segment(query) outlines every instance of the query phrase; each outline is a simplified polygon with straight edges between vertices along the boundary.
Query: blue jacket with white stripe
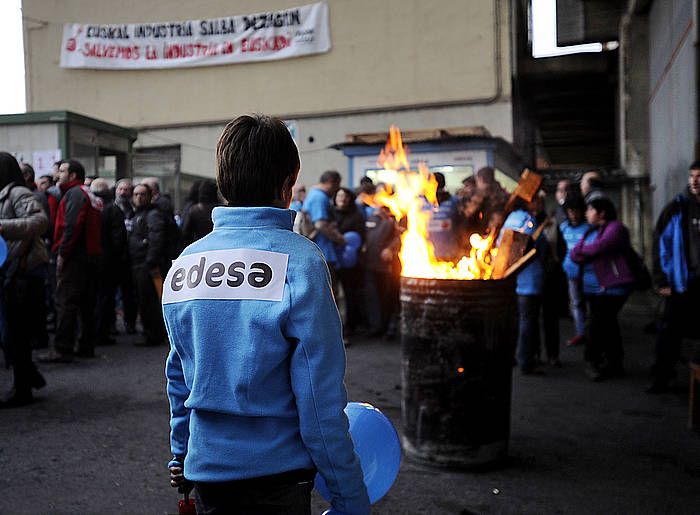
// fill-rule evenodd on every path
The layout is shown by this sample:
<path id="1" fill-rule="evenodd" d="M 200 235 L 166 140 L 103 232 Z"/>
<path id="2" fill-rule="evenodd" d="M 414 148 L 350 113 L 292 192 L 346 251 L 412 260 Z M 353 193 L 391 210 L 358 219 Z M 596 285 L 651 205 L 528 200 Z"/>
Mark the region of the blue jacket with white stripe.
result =
<path id="1" fill-rule="evenodd" d="M 171 450 L 175 456 L 184 456 L 184 476 L 193 481 L 217 482 L 271 475 L 291 470 L 316 468 L 325 480 L 333 496 L 332 505 L 337 510 L 352 514 L 369 513 L 369 502 L 358 459 L 348 432 L 348 422 L 343 410 L 348 402 L 344 384 L 345 358 L 340 319 L 333 297 L 328 269 L 320 250 L 314 243 L 292 231 L 293 211 L 266 207 L 218 207 L 213 210 L 214 231 L 186 248 L 171 268 L 163 286 L 163 310 L 171 346 L 166 366 L 167 387 L 171 408 Z"/>

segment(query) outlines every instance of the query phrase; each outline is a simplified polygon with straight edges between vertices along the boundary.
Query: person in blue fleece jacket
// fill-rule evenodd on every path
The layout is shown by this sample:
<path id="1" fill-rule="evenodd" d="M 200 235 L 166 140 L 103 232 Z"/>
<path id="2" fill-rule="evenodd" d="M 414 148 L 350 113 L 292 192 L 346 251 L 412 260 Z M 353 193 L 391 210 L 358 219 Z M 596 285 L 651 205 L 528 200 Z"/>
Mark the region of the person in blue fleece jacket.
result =
<path id="1" fill-rule="evenodd" d="M 310 514 L 310 495 L 316 470 L 323 476 L 332 495 L 333 509 L 350 514 L 369 514 L 369 501 L 360 465 L 348 432 L 348 422 L 343 410 L 348 402 L 344 385 L 345 361 L 341 323 L 332 293 L 328 267 L 317 245 L 292 231 L 294 212 L 288 209 L 300 165 L 298 151 L 283 121 L 257 115 L 238 117 L 226 126 L 216 148 L 218 186 L 229 207 L 216 207 L 213 212 L 214 231 L 186 248 L 170 269 L 163 286 L 163 311 L 171 346 L 166 366 L 167 390 L 171 408 L 171 484 L 183 490 L 193 484 L 198 514 L 267 513 Z"/>

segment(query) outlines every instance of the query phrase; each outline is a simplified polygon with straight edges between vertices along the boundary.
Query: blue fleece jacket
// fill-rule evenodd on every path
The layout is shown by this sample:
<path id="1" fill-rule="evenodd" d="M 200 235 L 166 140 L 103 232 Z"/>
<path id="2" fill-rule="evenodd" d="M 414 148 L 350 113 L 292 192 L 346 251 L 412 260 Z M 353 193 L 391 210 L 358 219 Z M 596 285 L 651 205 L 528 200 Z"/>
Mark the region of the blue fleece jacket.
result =
<path id="1" fill-rule="evenodd" d="M 167 387 L 171 408 L 171 449 L 174 455 L 185 456 L 184 473 L 190 481 L 219 482 L 263 476 L 298 469 L 316 468 L 328 483 L 334 509 L 351 514 L 369 513 L 369 502 L 358 459 L 348 432 L 348 422 L 343 410 L 348 402 L 344 385 L 345 359 L 340 320 L 331 289 L 329 272 L 318 246 L 292 231 L 294 212 L 285 209 L 216 207 L 213 212 L 214 231 L 186 248 L 173 264 L 164 283 L 163 309 L 171 346 L 166 366 Z"/>
<path id="2" fill-rule="evenodd" d="M 666 276 L 668 282 L 677 293 L 684 293 L 687 289 L 689 274 L 684 240 L 683 219 L 683 212 L 680 208 L 678 212 L 673 215 L 661 234 L 659 240 L 660 265 L 663 272 Z M 686 200 L 680 194 L 675 200 L 679 205 Z"/>
<path id="3" fill-rule="evenodd" d="M 526 267 L 519 272 L 516 281 L 516 295 L 538 295 L 542 294 L 544 281 L 544 266 L 540 250 Z M 523 210 L 516 210 L 509 214 L 503 225 L 503 229 L 509 229 L 526 234 L 531 235 L 535 232 L 537 225 L 535 218 L 527 212 Z"/>
<path id="4" fill-rule="evenodd" d="M 562 265 L 565 272 L 568 278 L 573 280 L 581 278 L 581 268 L 579 264 L 575 263 L 571 260 L 571 251 L 579 241 L 583 238 L 591 226 L 587 223 L 583 222 L 575 226 L 571 225 L 570 221 L 566 220 L 560 224 L 560 231 L 566 244 L 566 255 Z"/>

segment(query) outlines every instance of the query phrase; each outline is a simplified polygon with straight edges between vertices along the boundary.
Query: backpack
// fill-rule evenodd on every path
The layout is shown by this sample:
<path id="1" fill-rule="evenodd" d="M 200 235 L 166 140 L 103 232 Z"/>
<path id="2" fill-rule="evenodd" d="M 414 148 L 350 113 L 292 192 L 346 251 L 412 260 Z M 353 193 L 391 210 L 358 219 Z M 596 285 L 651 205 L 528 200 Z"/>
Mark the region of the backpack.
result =
<path id="1" fill-rule="evenodd" d="M 303 210 L 298 211 L 294 221 L 293 231 L 304 236 L 313 241 L 317 235 L 318 231 L 315 227 L 308 212 L 302 209 Z"/>
<path id="2" fill-rule="evenodd" d="M 86 248 L 88 256 L 99 256 L 102 252 L 101 235 L 102 219 L 103 201 L 91 192 L 87 186 L 81 184 L 80 189 L 85 196 L 87 201 L 87 214 L 85 222 Z"/>

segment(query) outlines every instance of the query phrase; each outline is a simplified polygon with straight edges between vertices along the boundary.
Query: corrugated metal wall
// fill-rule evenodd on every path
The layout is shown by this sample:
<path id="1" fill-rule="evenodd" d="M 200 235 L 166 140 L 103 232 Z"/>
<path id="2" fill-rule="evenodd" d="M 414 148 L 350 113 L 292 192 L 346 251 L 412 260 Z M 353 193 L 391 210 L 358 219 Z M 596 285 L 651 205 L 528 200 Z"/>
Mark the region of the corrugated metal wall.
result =
<path id="1" fill-rule="evenodd" d="M 697 20 L 693 20 L 693 0 L 655 0 L 649 14 L 650 89 L 649 108 L 652 201 L 654 219 L 663 207 L 676 193 L 682 190 L 687 182 L 688 165 L 692 162 L 697 128 L 696 83 L 696 61 L 694 43 L 696 38 Z"/>

